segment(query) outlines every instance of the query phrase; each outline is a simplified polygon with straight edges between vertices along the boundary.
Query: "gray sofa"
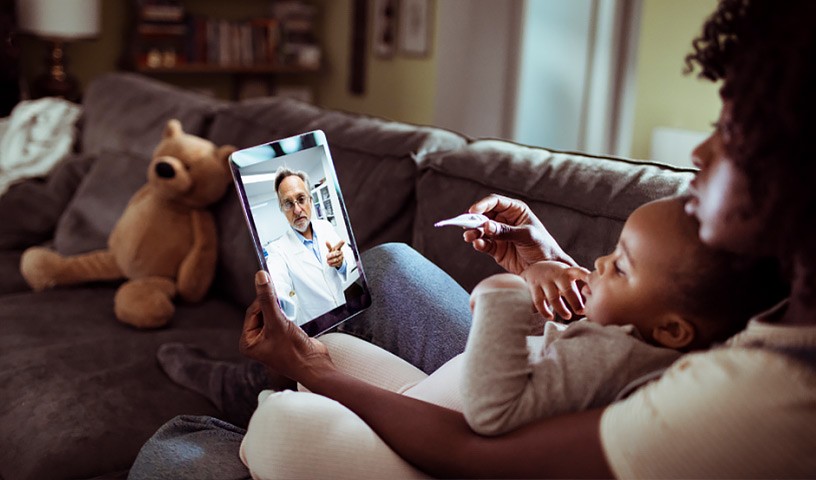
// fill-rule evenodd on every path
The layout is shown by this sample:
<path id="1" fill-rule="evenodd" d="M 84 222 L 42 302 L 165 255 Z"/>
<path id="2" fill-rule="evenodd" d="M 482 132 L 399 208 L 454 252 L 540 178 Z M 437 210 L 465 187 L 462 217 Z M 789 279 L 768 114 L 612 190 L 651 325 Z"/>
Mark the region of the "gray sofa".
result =
<path id="1" fill-rule="evenodd" d="M 216 279 L 205 301 L 192 305 L 180 304 L 169 328 L 140 332 L 116 321 L 111 310 L 116 284 L 100 283 L 33 294 L 19 275 L 19 256 L 28 245 L 49 244 L 63 253 L 77 253 L 105 246 L 107 235 L 132 193 L 144 183 L 147 162 L 168 118 L 179 118 L 186 130 L 220 143 L 245 147 L 317 128 L 326 131 L 358 244 L 361 251 L 389 241 L 410 244 L 469 290 L 483 277 L 501 270 L 488 258 L 472 251 L 456 229 L 434 229 L 433 222 L 463 212 L 473 201 L 494 192 L 526 200 L 560 243 L 584 265 L 611 249 L 627 215 L 645 201 L 683 191 L 693 172 L 658 164 L 532 148 L 499 140 L 473 139 L 442 129 L 398 123 L 325 109 L 285 99 L 268 98 L 232 103 L 208 99 L 134 74 L 114 73 L 97 78 L 86 91 L 77 147 L 47 177 L 19 182 L 0 198 L 0 476 L 6 480 L 52 478 L 123 478 L 142 444 L 161 424 L 178 414 L 217 414 L 208 401 L 169 382 L 155 362 L 156 347 L 171 340 L 194 343 L 222 358 L 234 358 L 244 309 L 253 298 L 253 276 L 256 266 L 235 194 L 231 192 L 213 208 L 219 229 L 219 258 Z"/>

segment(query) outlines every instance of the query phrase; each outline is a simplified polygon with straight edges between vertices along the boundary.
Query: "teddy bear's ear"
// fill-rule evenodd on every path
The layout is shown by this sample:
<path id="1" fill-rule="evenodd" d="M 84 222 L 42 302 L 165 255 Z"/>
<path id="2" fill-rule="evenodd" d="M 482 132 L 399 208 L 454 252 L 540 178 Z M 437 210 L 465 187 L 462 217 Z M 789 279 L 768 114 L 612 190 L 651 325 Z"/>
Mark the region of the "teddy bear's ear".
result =
<path id="1" fill-rule="evenodd" d="M 163 137 L 166 138 L 183 135 L 183 130 L 180 121 L 176 119 L 172 119 L 168 121 L 163 133 Z"/>

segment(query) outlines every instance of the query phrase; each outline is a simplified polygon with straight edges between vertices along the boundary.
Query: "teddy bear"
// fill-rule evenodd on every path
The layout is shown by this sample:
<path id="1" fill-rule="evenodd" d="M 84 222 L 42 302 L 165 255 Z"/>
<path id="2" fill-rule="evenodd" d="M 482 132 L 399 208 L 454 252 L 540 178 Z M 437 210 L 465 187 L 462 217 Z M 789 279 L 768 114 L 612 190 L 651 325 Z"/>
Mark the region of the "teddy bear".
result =
<path id="1" fill-rule="evenodd" d="M 198 302 L 205 296 L 215 275 L 217 252 L 217 232 L 214 219 L 208 208 L 223 196 L 232 182 L 227 158 L 236 148 L 229 145 L 217 147 L 210 141 L 184 132 L 179 121 L 174 119 L 167 122 L 160 142 L 155 149 L 147 173 L 147 183 L 134 194 L 108 237 L 108 248 L 78 255 L 65 256 L 45 247 L 31 247 L 21 257 L 21 273 L 33 290 L 40 291 L 57 286 L 97 281 L 125 280 L 114 296 L 114 314 L 120 321 L 138 328 L 154 328 L 166 326 L 175 312 L 174 299 L 178 297 L 187 302 Z"/>

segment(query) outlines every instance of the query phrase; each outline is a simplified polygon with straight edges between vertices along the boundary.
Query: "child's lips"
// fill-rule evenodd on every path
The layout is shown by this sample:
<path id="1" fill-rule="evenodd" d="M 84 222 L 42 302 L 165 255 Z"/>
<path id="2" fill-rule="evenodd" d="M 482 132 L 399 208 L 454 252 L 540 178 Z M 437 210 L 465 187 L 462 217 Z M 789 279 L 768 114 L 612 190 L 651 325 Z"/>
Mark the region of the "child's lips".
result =
<path id="1" fill-rule="evenodd" d="M 585 283 L 581 289 L 581 294 L 585 297 L 590 296 L 592 292 L 591 293 L 591 288 L 590 288 L 588 283 Z"/>

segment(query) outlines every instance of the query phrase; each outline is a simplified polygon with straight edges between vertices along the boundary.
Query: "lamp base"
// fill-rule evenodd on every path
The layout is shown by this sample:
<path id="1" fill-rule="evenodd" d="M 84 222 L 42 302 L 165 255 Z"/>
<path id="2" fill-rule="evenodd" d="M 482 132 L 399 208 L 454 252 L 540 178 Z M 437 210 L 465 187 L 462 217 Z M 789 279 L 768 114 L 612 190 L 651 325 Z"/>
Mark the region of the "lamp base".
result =
<path id="1" fill-rule="evenodd" d="M 35 79 L 32 84 L 31 89 L 31 98 L 39 98 L 49 96 L 60 97 L 73 102 L 78 102 L 80 98 L 80 92 L 78 80 L 66 71 L 63 42 L 55 40 L 50 42 L 49 53 L 46 59 L 47 68 L 47 72 Z"/>

